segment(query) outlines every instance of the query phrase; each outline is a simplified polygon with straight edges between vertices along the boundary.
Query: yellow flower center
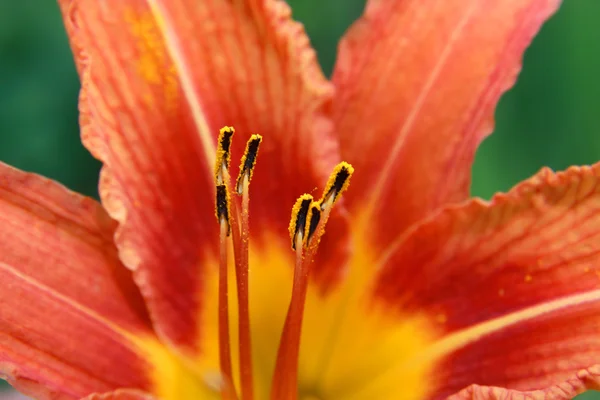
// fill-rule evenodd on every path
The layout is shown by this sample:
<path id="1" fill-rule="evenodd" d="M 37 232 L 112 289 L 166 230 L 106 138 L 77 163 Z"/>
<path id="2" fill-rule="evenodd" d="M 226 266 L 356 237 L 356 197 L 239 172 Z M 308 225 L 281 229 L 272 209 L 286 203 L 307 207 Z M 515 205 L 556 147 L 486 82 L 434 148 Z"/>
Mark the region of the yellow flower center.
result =
<path id="1" fill-rule="evenodd" d="M 424 398 L 429 384 L 430 362 L 419 360 L 419 352 L 432 342 L 434 330 L 428 318 L 416 315 L 400 315 L 372 297 L 369 268 L 374 264 L 375 256 L 361 236 L 363 224 L 355 224 L 355 247 L 346 278 L 332 292 L 324 293 L 308 280 L 311 265 L 332 206 L 347 186 L 353 169 L 343 162 L 334 170 L 321 199 L 315 202 L 309 194 L 301 196 L 293 209 L 290 225 L 290 235 L 295 253 L 295 269 L 290 268 L 294 256 L 276 237 L 265 237 L 268 245 L 252 251 L 248 250 L 248 188 L 261 137 L 253 136 L 249 141 L 234 192 L 242 195 L 241 210 L 236 211 L 229 180 L 229 146 L 233 133 L 232 127 L 221 130 L 215 175 L 217 190 L 217 218 L 221 226 L 221 257 L 212 261 L 205 278 L 207 290 L 201 293 L 203 309 L 199 319 L 202 333 L 199 346 L 203 350 L 198 359 L 190 359 L 172 354 L 162 346 L 152 343 L 144 345 L 154 367 L 155 394 L 164 400 L 209 399 L 269 399 L 311 400 L 400 398 L 409 400 Z M 235 265 L 228 265 L 227 239 L 231 231 L 233 237 Z"/>

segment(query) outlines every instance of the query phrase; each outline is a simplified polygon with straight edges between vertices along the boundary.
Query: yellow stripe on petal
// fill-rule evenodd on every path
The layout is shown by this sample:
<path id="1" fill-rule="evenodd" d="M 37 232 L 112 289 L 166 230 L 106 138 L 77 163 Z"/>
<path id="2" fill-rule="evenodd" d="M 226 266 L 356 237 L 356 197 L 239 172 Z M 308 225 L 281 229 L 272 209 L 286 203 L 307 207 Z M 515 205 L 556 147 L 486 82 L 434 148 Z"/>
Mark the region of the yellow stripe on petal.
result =
<path id="1" fill-rule="evenodd" d="M 498 317 L 488 320 L 448 335 L 431 346 L 420 358 L 421 360 L 432 359 L 439 359 L 463 347 L 484 337 L 507 329 L 513 326 L 527 322 L 559 311 L 563 311 L 570 308 L 584 305 L 588 303 L 596 303 L 600 302 L 600 289 L 598 289 L 542 303 Z"/>
<path id="2" fill-rule="evenodd" d="M 181 40 L 183 39 L 178 33 L 171 17 L 166 11 L 166 6 L 155 0 L 150 0 L 148 3 L 157 24 L 161 37 L 164 41 L 166 50 L 172 60 L 174 70 L 181 84 L 181 88 L 189 107 L 195 126 L 203 147 L 205 157 L 210 165 L 214 164 L 215 156 L 214 152 L 215 148 L 208 123 L 206 114 L 196 90 L 193 77 L 191 71 L 192 66 L 186 57 L 182 48 Z"/>
<path id="3" fill-rule="evenodd" d="M 125 20 L 129 26 L 132 36 L 137 42 L 137 46 L 139 53 L 133 58 L 140 77 L 146 81 L 149 85 L 146 93 L 140 93 L 143 97 L 148 106 L 157 106 L 154 100 L 155 94 L 151 93 L 150 90 L 157 90 L 162 91 L 164 103 L 163 110 L 172 111 L 175 109 L 179 94 L 179 83 L 177 77 L 175 68 L 170 59 L 166 51 L 165 44 L 153 15 L 149 11 L 143 12 L 132 8 L 125 11 Z"/>

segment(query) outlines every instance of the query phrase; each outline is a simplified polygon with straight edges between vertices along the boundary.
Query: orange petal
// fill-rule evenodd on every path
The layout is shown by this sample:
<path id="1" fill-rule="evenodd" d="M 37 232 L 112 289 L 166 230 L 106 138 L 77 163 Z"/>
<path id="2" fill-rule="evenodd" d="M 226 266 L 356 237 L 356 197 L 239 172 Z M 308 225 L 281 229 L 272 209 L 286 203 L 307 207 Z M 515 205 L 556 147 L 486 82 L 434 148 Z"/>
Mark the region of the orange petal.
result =
<path id="1" fill-rule="evenodd" d="M 508 193 L 497 195 L 488 203 L 475 199 L 463 205 L 445 209 L 433 216 L 399 239 L 394 248 L 380 261 L 382 269 L 375 288 L 377 296 L 401 310 L 419 310 L 427 313 L 436 321 L 443 338 L 428 352 L 431 357 L 446 358 L 443 386 L 449 394 L 471 383 L 500 386 L 523 390 L 538 389 L 560 382 L 578 370 L 595 364 L 600 357 L 600 258 L 600 163 L 591 167 L 573 167 L 565 172 L 555 174 L 546 168 Z"/>
<path id="2" fill-rule="evenodd" d="M 350 30 L 341 43 L 339 58 L 332 77 L 337 90 L 333 106 L 333 117 L 341 142 L 342 156 L 356 167 L 353 186 L 361 188 L 347 194 L 354 208 L 372 205 L 377 223 L 378 242 L 383 248 L 402 230 L 443 204 L 468 198 L 472 163 L 475 151 L 480 141 L 492 131 L 494 109 L 501 94 L 514 83 L 520 67 L 522 53 L 544 20 L 557 8 L 559 0 L 459 0 L 419 1 L 372 0 L 367 3 L 365 14 Z"/>
<path id="3" fill-rule="evenodd" d="M 572 400 L 576 395 L 591 389 L 600 390 L 600 366 L 598 365 L 592 368 L 578 372 L 571 378 L 564 382 L 548 388 L 534 391 L 524 392 L 496 387 L 484 387 L 477 385 L 473 385 L 448 398 L 448 400 L 521 400 L 530 399 L 559 400 Z"/>
<path id="4" fill-rule="evenodd" d="M 139 295 L 129 273 L 120 263 L 112 240 L 115 224 L 94 200 L 80 196 L 51 181 L 35 175 L 22 172 L 0 163 L 0 283 L 0 374 L 19 390 L 39 398 L 78 398 L 97 391 L 106 391 L 121 387 L 146 388 L 149 384 L 147 377 L 147 366 L 128 337 L 132 335 L 151 335 L 148 318 Z"/>
<path id="5" fill-rule="evenodd" d="M 120 1 L 108 8 L 95 0 L 63 0 L 64 17 L 73 47 L 83 61 L 82 76 L 83 88 L 80 104 L 83 141 L 87 148 L 104 163 L 100 189 L 102 200 L 110 215 L 121 223 L 117 241 L 123 262 L 132 269 L 146 299 L 159 333 L 171 342 L 195 352 L 198 340 L 199 292 L 203 290 L 203 265 L 208 257 L 215 256 L 218 248 L 217 222 L 214 217 L 214 184 L 213 180 L 214 144 L 220 127 L 233 124 L 237 131 L 232 150 L 234 160 L 240 155 L 251 132 L 264 136 L 251 189 L 252 231 L 255 236 L 267 226 L 285 241 L 290 209 L 298 195 L 313 188 L 326 179 L 330 167 L 338 161 L 336 143 L 330 133 L 331 127 L 322 112 L 331 97 L 331 88 L 319 69 L 302 27 L 291 21 L 289 8 L 284 2 L 272 0 L 231 2 L 225 0 L 197 1 Z"/>

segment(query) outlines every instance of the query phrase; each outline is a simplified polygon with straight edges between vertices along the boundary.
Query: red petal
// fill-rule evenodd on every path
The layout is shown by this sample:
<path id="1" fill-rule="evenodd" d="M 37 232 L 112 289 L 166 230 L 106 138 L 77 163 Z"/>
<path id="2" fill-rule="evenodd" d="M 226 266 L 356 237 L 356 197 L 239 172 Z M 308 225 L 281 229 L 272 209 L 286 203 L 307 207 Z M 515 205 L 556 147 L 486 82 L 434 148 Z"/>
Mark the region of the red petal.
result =
<path id="1" fill-rule="evenodd" d="M 116 249 L 111 241 L 115 225 L 96 202 L 68 191 L 60 185 L 35 175 L 21 172 L 0 163 L 0 283 L 0 374 L 21 391 L 39 398 L 77 398 L 93 392 L 111 390 L 118 387 L 147 387 L 147 365 L 126 335 L 152 335 L 140 297 L 129 273 L 119 262 Z"/>
<path id="2" fill-rule="evenodd" d="M 422 1 L 370 0 L 367 5 L 364 16 L 353 26 L 340 45 L 340 54 L 333 76 L 336 92 L 333 109 L 336 129 L 340 136 L 343 158 L 354 164 L 356 171 L 353 186 L 348 195 L 354 208 L 365 208 L 366 198 L 373 205 L 377 227 L 378 242 L 383 248 L 402 230 L 443 204 L 466 199 L 469 194 L 471 167 L 475 151 L 480 141 L 492 131 L 494 109 L 501 94 L 513 84 L 520 66 L 522 53 L 544 20 L 557 8 L 559 0 L 456 0 Z"/>
<path id="3" fill-rule="evenodd" d="M 381 260 L 383 267 L 376 286 L 377 295 L 398 309 L 426 311 L 439 323 L 439 329 L 447 335 L 432 351 L 439 356 L 453 354 L 444 368 L 449 370 L 441 381 L 446 394 L 472 383 L 501 386 L 524 390 L 542 388 L 565 379 L 567 375 L 594 364 L 600 359 L 600 318 L 600 163 L 592 167 L 574 167 L 564 172 L 555 174 L 546 169 L 506 194 L 496 195 L 490 203 L 477 200 L 439 212 L 400 239 L 391 253 Z"/>
<path id="4" fill-rule="evenodd" d="M 320 72 L 301 26 L 291 21 L 289 8 L 284 2 L 271 0 L 234 2 L 222 0 L 202 1 L 121 1 L 106 7 L 96 0 L 72 0 L 63 4 L 67 30 L 76 53 L 83 53 L 83 89 L 80 105 L 84 144 L 104 163 L 100 191 L 103 203 L 111 215 L 121 223 L 117 241 L 124 264 L 134 270 L 160 334 L 171 342 L 195 351 L 198 342 L 199 292 L 203 290 L 203 266 L 207 257 L 216 256 L 218 245 L 217 221 L 214 216 L 214 184 L 213 180 L 214 144 L 219 127 L 233 125 L 238 133 L 233 146 L 234 161 L 240 155 L 250 132 L 264 135 L 251 190 L 252 233 L 265 232 L 265 226 L 287 242 L 286 230 L 291 208 L 297 196 L 323 182 L 331 166 L 337 161 L 336 144 L 330 133 L 330 125 L 323 115 L 323 108 L 331 97 L 331 87 Z"/>
<path id="5" fill-rule="evenodd" d="M 598 365 L 587 370 L 583 370 L 574 375 L 571 379 L 546 389 L 528 392 L 524 392 L 495 387 L 484 387 L 477 385 L 471 386 L 454 395 L 449 397 L 448 400 L 531 400 L 539 399 L 548 400 L 569 400 L 579 394 L 591 389 L 600 390 L 600 366 Z"/>

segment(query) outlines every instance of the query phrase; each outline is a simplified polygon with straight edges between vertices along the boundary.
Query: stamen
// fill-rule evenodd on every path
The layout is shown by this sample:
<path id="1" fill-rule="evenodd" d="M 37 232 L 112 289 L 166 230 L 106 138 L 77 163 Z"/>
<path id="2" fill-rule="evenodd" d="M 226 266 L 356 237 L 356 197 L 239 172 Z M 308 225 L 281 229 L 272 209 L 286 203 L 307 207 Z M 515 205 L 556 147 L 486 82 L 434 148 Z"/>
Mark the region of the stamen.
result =
<path id="1" fill-rule="evenodd" d="M 303 254 L 305 233 L 310 205 L 314 203 L 312 196 L 304 193 L 296 202 L 292 209 L 292 214 L 289 227 L 290 236 L 292 240 L 292 247 L 296 253 L 296 258 L 292 292 L 292 296 L 280 341 L 277 359 L 273 378 L 271 396 L 271 400 L 286 399 L 294 400 L 297 396 L 297 366 L 302 320 L 308 280 L 308 271 L 305 267 Z"/>
<path id="2" fill-rule="evenodd" d="M 242 197 L 240 252 L 239 261 L 236 266 L 239 318 L 239 341 L 240 363 L 240 375 L 242 398 L 245 400 L 251 400 L 253 396 L 252 366 L 249 305 L 248 273 L 249 267 L 249 187 L 258 153 L 259 146 L 262 140 L 261 135 L 252 135 L 247 143 L 245 152 L 241 160 L 240 171 L 236 183 L 236 190 Z"/>
<path id="3" fill-rule="evenodd" d="M 310 273 L 315 254 L 333 205 L 349 184 L 349 180 L 355 169 L 348 163 L 342 162 L 336 166 L 329 179 L 321 199 L 316 202 L 312 201 L 307 213 L 303 215 L 309 196 L 304 194 L 297 200 L 293 209 L 289 230 L 296 253 L 296 262 L 291 299 L 280 342 L 272 384 L 271 395 L 271 400 L 296 400 L 298 393 L 298 364 L 303 315 Z"/>
<path id="4" fill-rule="evenodd" d="M 230 226 L 230 201 L 229 194 L 227 188 L 225 184 L 221 184 L 216 186 L 216 217 L 220 224 L 224 223 L 227 229 L 226 232 L 226 236 L 229 236 L 231 231 Z"/>
<path id="5" fill-rule="evenodd" d="M 306 257 L 308 260 L 312 260 L 316 254 L 321 238 L 325 232 L 325 227 L 328 221 L 333 206 L 340 196 L 349 186 L 351 176 L 354 172 L 352 165 L 346 162 L 340 162 L 334 169 L 328 180 L 324 194 L 318 202 L 321 210 L 320 218 L 315 228 L 311 230 L 312 234 L 307 242 L 308 247 Z"/>
<path id="6" fill-rule="evenodd" d="M 218 315 L 219 321 L 218 325 L 219 329 L 219 351 L 220 369 L 223 376 L 224 383 L 222 386 L 221 395 L 224 400 L 237 399 L 233 385 L 230 345 L 229 330 L 228 293 L 227 270 L 227 239 L 231 230 L 230 226 L 229 195 L 225 184 L 221 184 L 216 186 L 216 214 L 220 225 L 219 280 Z"/>
<path id="7" fill-rule="evenodd" d="M 307 246 L 316 230 L 321 219 L 321 206 L 320 202 L 312 202 L 309 212 L 309 223 L 306 227 L 306 231 L 305 235 L 306 239 L 305 243 Z"/>
<path id="8" fill-rule="evenodd" d="M 217 145 L 218 143 L 215 165 L 215 176 L 216 184 L 219 185 L 224 184 L 224 176 L 225 170 L 229 169 L 230 161 L 230 149 L 231 141 L 232 137 L 235 132 L 234 128 L 226 126 L 221 129 L 218 138 Z"/>
<path id="9" fill-rule="evenodd" d="M 348 187 L 350 178 L 354 172 L 352 165 L 346 162 L 340 162 L 334 169 L 328 180 L 322 197 L 320 200 L 322 210 L 328 207 L 331 207 L 339 197 Z"/>
<path id="10" fill-rule="evenodd" d="M 221 387 L 221 397 L 225 400 L 237 400 L 233 378 L 230 346 L 229 323 L 228 294 L 228 281 L 227 274 L 228 270 L 227 253 L 228 237 L 231 233 L 231 203 L 229 187 L 230 181 L 228 170 L 230 162 L 230 151 L 231 139 L 235 130 L 231 127 L 225 127 L 220 130 L 218 141 L 217 155 L 215 163 L 216 205 L 216 214 L 220 227 L 219 276 L 218 299 L 219 358 L 221 372 L 223 380 Z M 238 233 L 234 231 L 234 237 Z M 237 230 L 237 223 L 235 229 Z"/>
<path id="11" fill-rule="evenodd" d="M 309 194 L 305 194 L 298 198 L 295 204 L 292 209 L 292 215 L 290 221 L 289 228 L 288 228 L 291 240 L 293 250 L 296 250 L 296 239 L 299 232 L 303 232 L 305 228 L 310 206 L 313 202 L 313 197 Z"/>
<path id="12" fill-rule="evenodd" d="M 243 188 L 243 179 L 247 176 L 249 182 L 252 178 L 253 170 L 255 165 L 259 147 L 262 140 L 262 136 L 257 134 L 253 134 L 247 143 L 246 148 L 243 156 L 241 160 L 240 171 L 236 183 L 236 190 L 238 194 L 242 194 Z"/>

